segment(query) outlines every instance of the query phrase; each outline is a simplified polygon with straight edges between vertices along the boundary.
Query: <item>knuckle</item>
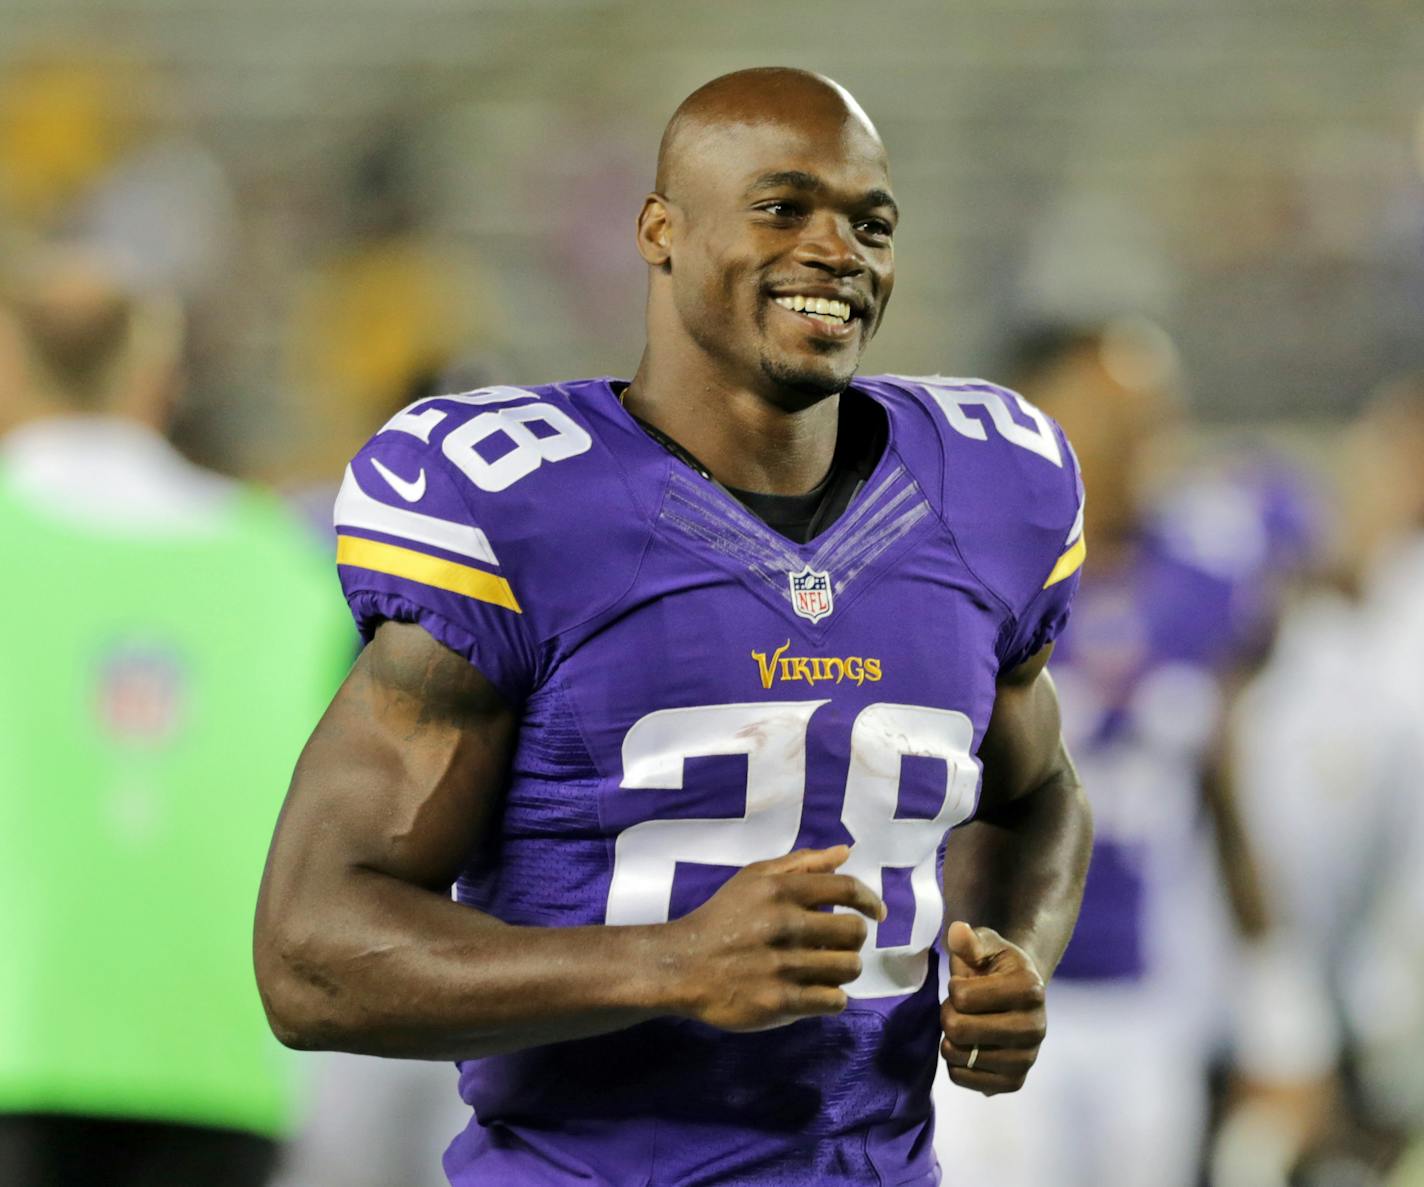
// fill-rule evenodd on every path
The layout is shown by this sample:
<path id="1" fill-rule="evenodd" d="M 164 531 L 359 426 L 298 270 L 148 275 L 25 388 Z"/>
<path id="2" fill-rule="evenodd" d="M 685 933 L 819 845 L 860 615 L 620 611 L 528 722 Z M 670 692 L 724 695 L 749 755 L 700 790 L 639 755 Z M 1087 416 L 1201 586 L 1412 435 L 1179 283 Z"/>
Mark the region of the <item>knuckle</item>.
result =
<path id="1" fill-rule="evenodd" d="M 776 940 L 793 943 L 798 939 L 801 927 L 799 912 L 789 908 L 783 907 L 775 912 L 773 918 L 772 931 Z"/>
<path id="2" fill-rule="evenodd" d="M 777 986 L 766 989 L 758 995 L 757 1003 L 758 1013 L 764 1017 L 771 1018 L 785 1013 L 790 997 L 790 990 L 782 986 Z"/>
<path id="3" fill-rule="evenodd" d="M 783 910 L 784 920 L 784 934 L 793 944 L 800 945 L 806 943 L 809 918 L 805 910 L 795 906 L 788 906 Z"/>
<path id="4" fill-rule="evenodd" d="M 953 1045 L 961 1047 L 974 1045 L 970 1041 L 969 1027 L 960 1016 L 955 1015 L 945 1021 L 944 1028 L 945 1035 Z"/>

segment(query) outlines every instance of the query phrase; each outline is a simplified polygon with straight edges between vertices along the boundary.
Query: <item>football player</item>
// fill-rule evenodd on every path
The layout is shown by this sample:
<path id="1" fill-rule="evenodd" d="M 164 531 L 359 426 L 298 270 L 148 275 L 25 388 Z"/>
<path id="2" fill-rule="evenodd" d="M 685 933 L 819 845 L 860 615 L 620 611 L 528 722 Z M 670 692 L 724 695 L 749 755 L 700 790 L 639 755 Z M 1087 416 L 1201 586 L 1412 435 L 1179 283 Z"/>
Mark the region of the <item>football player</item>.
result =
<path id="1" fill-rule="evenodd" d="M 650 276 L 646 351 L 632 380 L 598 379 L 423 399 L 393 418 L 352 461 L 336 505 L 339 573 L 368 646 L 302 756 L 273 845 L 255 931 L 258 977 L 274 1030 L 288 1044 L 460 1062 L 460 1092 L 474 1114 L 444 1156 L 451 1183 L 935 1184 L 930 1084 L 941 1051 L 957 1084 L 988 1094 L 1022 1085 L 1045 1033 L 1044 988 L 1073 929 L 1090 845 L 1090 814 L 1060 736 L 1058 701 L 1044 665 L 1068 612 L 1083 554 L 1081 481 L 1058 426 L 1014 393 L 979 380 L 854 376 L 892 292 L 897 217 L 883 143 L 844 88 L 804 71 L 775 68 L 727 74 L 690 95 L 669 123 L 635 237 Z M 946 948 L 954 981 L 939 983 Z"/>

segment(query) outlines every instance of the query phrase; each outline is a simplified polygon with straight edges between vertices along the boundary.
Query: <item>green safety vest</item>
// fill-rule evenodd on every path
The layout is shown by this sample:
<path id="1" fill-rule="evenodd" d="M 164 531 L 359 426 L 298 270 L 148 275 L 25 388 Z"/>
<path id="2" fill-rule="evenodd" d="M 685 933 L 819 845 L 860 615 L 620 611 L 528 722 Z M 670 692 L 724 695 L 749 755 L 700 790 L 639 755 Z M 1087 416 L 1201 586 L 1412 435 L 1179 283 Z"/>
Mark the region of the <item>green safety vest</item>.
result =
<path id="1" fill-rule="evenodd" d="M 330 561 L 272 497 L 247 491 L 203 534 L 147 536 L 63 520 L 20 497 L 0 473 L 0 974 L 0 1111 L 75 1113 L 218 1126 L 278 1137 L 291 1118 L 294 1068 L 267 1028 L 251 968 L 253 908 L 266 852 L 295 759 L 354 653 L 355 641 Z"/>

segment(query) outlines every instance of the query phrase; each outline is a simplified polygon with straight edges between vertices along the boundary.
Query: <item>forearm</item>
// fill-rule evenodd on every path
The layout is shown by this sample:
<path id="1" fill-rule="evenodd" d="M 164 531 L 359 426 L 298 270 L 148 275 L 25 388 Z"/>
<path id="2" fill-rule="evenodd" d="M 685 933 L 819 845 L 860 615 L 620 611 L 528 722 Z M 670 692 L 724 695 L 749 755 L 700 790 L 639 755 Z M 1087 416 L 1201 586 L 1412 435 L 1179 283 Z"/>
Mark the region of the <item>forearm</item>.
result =
<path id="1" fill-rule="evenodd" d="M 1263 940 L 1268 936 L 1272 922 L 1260 864 L 1241 810 L 1232 758 L 1236 749 L 1232 740 L 1232 715 L 1228 710 L 1223 728 L 1204 764 L 1202 786 L 1205 803 L 1212 822 L 1212 835 L 1218 863 L 1227 893 L 1227 900 L 1240 935 L 1246 940 Z M 1227 704 L 1235 704 L 1233 695 Z"/>
<path id="2" fill-rule="evenodd" d="M 683 1012 L 674 925 L 635 927 L 515 927 L 426 890 L 370 870 L 351 869 L 322 901 L 326 907 L 307 911 L 290 903 L 280 911 L 259 909 L 257 963 L 259 986 L 275 1033 L 288 1045 L 306 1049 L 333 1049 L 385 1056 L 446 1060 L 473 1058 L 621 1029 L 656 1016 Z M 286 923 L 264 929 L 263 915 Z"/>
<path id="3" fill-rule="evenodd" d="M 1092 842 L 1091 812 L 1071 764 L 1064 763 L 1041 787 L 950 833 L 945 859 L 944 886 L 948 920 L 962 919 L 973 926 L 989 926 L 1026 951 L 1047 982 L 1069 942 L 1081 902 Z"/>

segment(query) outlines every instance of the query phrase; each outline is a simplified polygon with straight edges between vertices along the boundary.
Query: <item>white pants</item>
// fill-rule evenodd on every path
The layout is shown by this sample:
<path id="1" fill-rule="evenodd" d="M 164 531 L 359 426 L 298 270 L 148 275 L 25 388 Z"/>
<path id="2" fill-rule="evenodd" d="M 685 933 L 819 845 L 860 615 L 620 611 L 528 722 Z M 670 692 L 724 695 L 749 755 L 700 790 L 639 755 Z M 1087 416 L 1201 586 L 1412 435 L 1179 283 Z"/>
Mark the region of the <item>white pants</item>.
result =
<path id="1" fill-rule="evenodd" d="M 934 1090 L 937 1121 L 935 1146 L 947 1187 L 1194 1187 L 1205 1121 L 1207 1045 L 1197 1025 L 1185 1026 L 1171 1002 L 1133 986 L 1093 986 L 1063 981 L 1049 987 L 1048 1035 L 1022 1091 L 989 1098 L 951 1084 L 941 1063 Z"/>

